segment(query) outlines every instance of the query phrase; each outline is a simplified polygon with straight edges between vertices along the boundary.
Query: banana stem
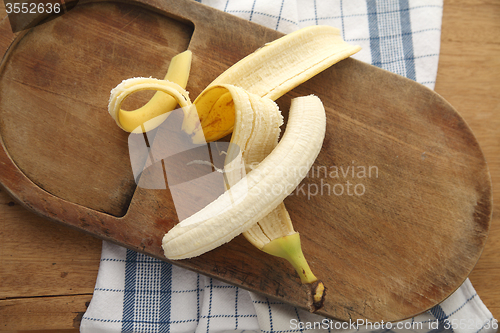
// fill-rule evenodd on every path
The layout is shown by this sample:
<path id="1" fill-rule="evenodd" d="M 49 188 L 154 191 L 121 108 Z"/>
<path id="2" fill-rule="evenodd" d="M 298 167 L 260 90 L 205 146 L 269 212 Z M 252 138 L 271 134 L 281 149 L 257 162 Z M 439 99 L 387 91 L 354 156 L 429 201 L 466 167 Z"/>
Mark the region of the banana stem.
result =
<path id="1" fill-rule="evenodd" d="M 297 233 L 277 238 L 266 244 L 261 250 L 267 253 L 288 260 L 297 272 L 303 284 L 316 282 L 318 280 L 314 275 L 309 266 L 302 252 L 299 233 Z"/>
<path id="2" fill-rule="evenodd" d="M 302 284 L 310 286 L 309 287 L 310 298 L 309 311 L 314 312 L 323 306 L 326 289 L 322 281 L 318 280 L 311 270 L 304 256 L 302 251 L 299 233 L 295 232 L 293 234 L 277 238 L 263 246 L 261 250 L 271 255 L 286 259 L 295 269 L 301 280 Z"/>

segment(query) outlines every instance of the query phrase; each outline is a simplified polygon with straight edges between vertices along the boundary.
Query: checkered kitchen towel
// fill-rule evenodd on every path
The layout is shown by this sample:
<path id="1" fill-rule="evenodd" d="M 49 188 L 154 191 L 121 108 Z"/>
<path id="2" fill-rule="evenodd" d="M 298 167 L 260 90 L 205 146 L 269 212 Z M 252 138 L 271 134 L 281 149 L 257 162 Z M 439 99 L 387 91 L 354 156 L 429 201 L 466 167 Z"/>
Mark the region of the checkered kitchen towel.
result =
<path id="1" fill-rule="evenodd" d="M 495 332 L 497 323 L 474 290 L 469 280 L 447 300 L 422 315 L 389 327 L 372 326 L 360 327 L 334 322 L 318 316 L 177 267 L 109 243 L 104 242 L 101 263 L 92 301 L 82 320 L 81 331 L 86 333 L 113 332 L 208 332 L 245 331 L 270 332 L 393 331 L 439 332 L 447 330 L 457 332 Z M 276 30 L 287 33 L 309 25 L 330 25 L 341 29 L 343 39 L 364 49 L 353 57 L 415 80 L 432 89 L 435 83 L 438 63 L 442 9 L 442 0 L 203 0 L 202 3 Z"/>

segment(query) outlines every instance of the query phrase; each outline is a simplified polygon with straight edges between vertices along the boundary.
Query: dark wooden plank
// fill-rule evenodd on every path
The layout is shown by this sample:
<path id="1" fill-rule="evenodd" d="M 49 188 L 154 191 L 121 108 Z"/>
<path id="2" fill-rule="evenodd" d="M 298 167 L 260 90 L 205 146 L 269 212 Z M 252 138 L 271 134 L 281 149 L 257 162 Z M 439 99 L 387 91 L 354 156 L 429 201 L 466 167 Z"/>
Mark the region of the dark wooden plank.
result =
<path id="1" fill-rule="evenodd" d="M 73 296 L 47 297 L 27 298 L 0 300 L 0 319 L 2 331 L 19 330 L 37 330 L 42 328 L 46 330 L 75 329 L 79 328 L 81 319 L 93 295 L 75 295 Z"/>
<path id="2" fill-rule="evenodd" d="M 488 240 L 480 259 L 471 274 L 470 279 L 479 296 L 492 313 L 495 318 L 500 318 L 500 290 L 496 281 L 500 281 L 500 200 L 500 116 L 500 84 L 498 80 L 500 73 L 500 39 L 498 33 L 500 29 L 500 3 L 493 0 L 487 1 L 472 0 L 468 1 L 445 1 L 443 16 L 442 39 L 438 74 L 435 90 L 449 101 L 465 119 L 475 134 L 485 155 L 491 175 L 493 186 L 493 213 Z"/>
<path id="3" fill-rule="evenodd" d="M 70 229 L 64 225 L 56 224 L 29 211 L 14 201 L 4 191 L 0 191 L 0 223 L 2 227 L 0 235 L 0 244 L 1 260 L 0 279 L 2 287 L 0 291 L 0 299 L 54 295 L 92 294 L 97 274 L 101 251 L 101 241 L 89 235 Z"/>

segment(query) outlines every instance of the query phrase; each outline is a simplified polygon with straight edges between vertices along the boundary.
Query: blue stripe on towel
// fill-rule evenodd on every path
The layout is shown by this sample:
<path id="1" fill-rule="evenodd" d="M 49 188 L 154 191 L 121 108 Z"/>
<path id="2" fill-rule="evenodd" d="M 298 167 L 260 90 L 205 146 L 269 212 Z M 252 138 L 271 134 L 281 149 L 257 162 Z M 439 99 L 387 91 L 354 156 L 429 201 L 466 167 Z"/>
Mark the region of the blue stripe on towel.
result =
<path id="1" fill-rule="evenodd" d="M 207 319 L 207 331 L 205 332 L 209 333 L 210 323 L 210 319 L 212 316 L 212 309 L 213 291 L 213 280 L 214 279 L 210 278 L 210 292 L 209 305 Z"/>
<path id="2" fill-rule="evenodd" d="M 250 14 L 249 21 L 252 21 L 253 16 L 256 2 L 258 0 L 254 0 L 254 2 L 253 2 Z"/>
<path id="3" fill-rule="evenodd" d="M 367 0 L 368 23 L 370 36 L 370 48 L 372 60 L 371 64 L 377 66 L 416 81 L 415 58 L 413 43 L 413 36 L 410 13 L 409 0 L 393 0 L 389 1 L 379 0 Z M 402 44 L 402 48 L 397 47 Z"/>
<path id="4" fill-rule="evenodd" d="M 137 252 L 127 249 L 126 257 L 125 270 L 125 287 L 123 303 L 122 328 L 122 332 L 132 332 L 134 325 L 135 304 L 136 278 L 136 266 Z"/>
<path id="5" fill-rule="evenodd" d="M 370 46 L 372 61 L 371 59 L 372 64 L 379 64 L 383 61 L 381 59 L 380 44 L 380 38 L 379 33 L 378 22 L 377 5 L 376 0 L 367 0 L 368 19 L 370 38 Z"/>
<path id="6" fill-rule="evenodd" d="M 282 13 L 285 0 L 282 0 L 281 7 L 280 5 L 280 10 L 278 15 L 277 22 L 275 28 L 275 30 L 278 30 L 281 17 Z"/>
<path id="7" fill-rule="evenodd" d="M 197 296 L 197 324 L 199 324 L 200 316 L 201 312 L 200 311 L 200 291 L 201 293 L 200 284 L 200 276 L 201 275 L 197 274 L 197 290 L 196 288 Z"/>
<path id="8" fill-rule="evenodd" d="M 400 10 L 401 32 L 401 36 L 402 40 L 405 63 L 405 67 L 406 77 L 412 80 L 416 81 L 414 54 L 412 33 L 410 15 L 409 5 L 408 0 L 400 0 L 399 3 Z"/>
<path id="9" fill-rule="evenodd" d="M 429 333 L 436 333 L 445 331 L 449 331 L 445 329 L 446 319 L 447 321 L 448 317 L 440 305 L 437 305 L 428 311 L 438 320 L 439 324 L 438 329 L 430 331 Z M 453 331 L 450 327 L 451 332 L 453 332 Z"/>
<path id="10" fill-rule="evenodd" d="M 163 261 L 161 264 L 161 274 L 160 283 L 161 289 L 160 293 L 159 316 L 159 323 L 158 332 L 170 332 L 171 314 L 171 308 L 172 286 L 172 265 Z"/>

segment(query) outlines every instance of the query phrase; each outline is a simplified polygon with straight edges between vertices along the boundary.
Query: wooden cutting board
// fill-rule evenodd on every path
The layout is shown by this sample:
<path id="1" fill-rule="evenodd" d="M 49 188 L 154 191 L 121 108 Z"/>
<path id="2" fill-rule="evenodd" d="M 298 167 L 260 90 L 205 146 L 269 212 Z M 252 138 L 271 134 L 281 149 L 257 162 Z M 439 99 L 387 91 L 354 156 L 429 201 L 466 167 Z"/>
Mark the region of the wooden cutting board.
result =
<path id="1" fill-rule="evenodd" d="M 292 97 L 314 93 L 322 99 L 327 112 L 327 133 L 322 150 L 310 174 L 285 202 L 296 228 L 301 234 L 304 252 L 314 272 L 328 287 L 325 305 L 319 314 L 342 320 L 365 318 L 376 320 L 394 321 L 414 316 L 441 302 L 460 286 L 478 260 L 486 240 L 491 216 L 491 183 L 483 154 L 468 126 L 450 105 L 434 92 L 409 80 L 352 59 L 346 59 L 277 100 L 285 116 Z M 142 0 L 138 2 L 82 2 L 67 14 L 18 35 L 12 35 L 8 21 L 0 22 L 0 51 L 3 55 L 0 76 L 0 182 L 11 195 L 30 209 L 50 219 L 163 260 L 161 238 L 178 220 L 169 190 L 145 190 L 135 185 L 128 150 L 128 134 L 118 128 L 107 112 L 108 92 L 123 79 L 138 76 L 163 77 L 172 56 L 186 49 L 193 51 L 193 65 L 187 89 L 193 98 L 220 73 L 243 57 L 281 34 L 190 1 L 170 0 Z M 229 243 L 200 257 L 172 263 L 306 309 L 307 296 L 293 269 L 283 260 L 271 257 L 254 248 L 241 235 Z M 147 95 L 135 97 L 138 104 L 148 99 Z"/>

